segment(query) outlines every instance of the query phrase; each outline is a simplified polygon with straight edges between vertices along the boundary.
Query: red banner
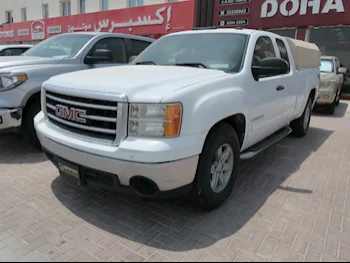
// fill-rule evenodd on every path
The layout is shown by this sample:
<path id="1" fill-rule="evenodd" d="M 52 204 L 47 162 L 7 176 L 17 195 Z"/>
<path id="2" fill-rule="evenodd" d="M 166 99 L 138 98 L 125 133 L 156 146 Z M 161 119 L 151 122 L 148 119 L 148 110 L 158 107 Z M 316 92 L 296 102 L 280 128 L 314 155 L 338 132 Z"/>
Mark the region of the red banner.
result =
<path id="1" fill-rule="evenodd" d="M 122 9 L 121 9 L 61 17 L 19 23 L 5 24 L 0 30 L 0 43 L 34 41 L 40 41 L 47 38 L 61 33 L 90 31 L 99 32 L 122 33 L 137 35 L 162 35 L 178 31 L 192 29 L 194 24 L 194 0 L 188 0 L 179 2 Z"/>
<path id="2" fill-rule="evenodd" d="M 335 26 L 341 24 L 346 25 L 350 25 L 350 0 L 257 0 L 215 0 L 213 19 L 213 25 L 224 27 L 241 27 L 269 29 L 273 28 L 294 27 L 325 26 Z"/>

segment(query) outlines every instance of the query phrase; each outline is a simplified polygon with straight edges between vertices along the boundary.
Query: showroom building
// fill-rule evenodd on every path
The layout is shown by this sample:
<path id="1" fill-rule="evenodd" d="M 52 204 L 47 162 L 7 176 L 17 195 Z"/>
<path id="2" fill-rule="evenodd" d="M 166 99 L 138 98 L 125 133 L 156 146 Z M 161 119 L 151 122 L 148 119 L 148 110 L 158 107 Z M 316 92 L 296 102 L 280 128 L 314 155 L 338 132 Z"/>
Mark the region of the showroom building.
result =
<path id="1" fill-rule="evenodd" d="M 346 67 L 350 69 L 350 0 L 243 0 L 197 0 L 196 11 L 196 27 L 203 27 L 213 26 L 222 27 L 238 27 L 260 29 L 271 31 L 287 37 L 291 37 L 315 43 L 319 46 L 323 55 L 328 55 L 337 56 L 342 64 Z M 345 83 L 346 87 L 344 88 L 350 95 L 350 83 Z M 348 75 L 347 82 L 350 82 L 350 75 Z"/>
<path id="2" fill-rule="evenodd" d="M 194 22 L 194 6 L 195 0 L 184 0 L 180 1 L 166 0 L 152 0 L 153 3 L 158 2 L 159 4 L 152 4 L 133 7 L 122 8 L 71 15 L 62 15 L 49 18 L 45 18 L 39 17 L 35 19 L 21 22 L 12 22 L 0 24 L 0 44 L 24 43 L 29 44 L 34 44 L 52 36 L 63 33 L 80 32 L 94 31 L 97 32 L 123 33 L 145 36 L 150 36 L 156 38 L 169 33 L 184 30 L 192 29 Z M 117 0 L 123 2 L 127 3 L 127 0 Z M 62 2 L 67 1 L 57 1 Z"/>

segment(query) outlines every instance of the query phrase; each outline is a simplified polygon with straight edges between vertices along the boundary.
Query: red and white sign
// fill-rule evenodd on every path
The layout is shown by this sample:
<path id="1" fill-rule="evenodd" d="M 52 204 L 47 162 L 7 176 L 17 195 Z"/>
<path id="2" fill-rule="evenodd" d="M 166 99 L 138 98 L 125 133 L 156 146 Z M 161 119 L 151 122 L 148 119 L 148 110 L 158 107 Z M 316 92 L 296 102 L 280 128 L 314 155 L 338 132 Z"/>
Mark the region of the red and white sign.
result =
<path id="1" fill-rule="evenodd" d="M 350 25 L 350 0 L 261 0 L 253 1 L 231 0 L 214 1 L 213 16 L 213 26 L 232 27 L 236 26 L 253 28 L 272 29 L 281 28 L 312 27 L 329 26 L 346 25 Z M 249 7 L 249 12 L 238 13 L 231 10 L 247 10 Z M 225 16 L 219 15 L 224 13 Z"/>
<path id="2" fill-rule="evenodd" d="M 83 32 L 92 31 L 99 32 L 122 33 L 138 35 L 161 35 L 177 31 L 192 29 L 194 24 L 194 16 L 195 0 L 177 2 L 155 5 L 151 5 L 139 7 L 106 11 L 77 15 L 53 18 L 20 23 L 6 24 L 0 30 L 0 43 L 5 42 L 39 41 L 56 34 L 72 32 Z"/>

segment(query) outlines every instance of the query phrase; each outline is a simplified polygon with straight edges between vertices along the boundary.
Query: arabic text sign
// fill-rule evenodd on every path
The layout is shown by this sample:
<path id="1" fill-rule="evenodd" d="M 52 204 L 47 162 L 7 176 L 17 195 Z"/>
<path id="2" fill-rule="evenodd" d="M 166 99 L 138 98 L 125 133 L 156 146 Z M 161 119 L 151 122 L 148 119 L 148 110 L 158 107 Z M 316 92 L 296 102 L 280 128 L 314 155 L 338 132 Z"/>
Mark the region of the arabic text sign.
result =
<path id="1" fill-rule="evenodd" d="M 14 30 L 13 35 L 9 35 L 7 40 L 0 39 L 0 43 L 7 42 L 41 40 L 59 33 L 95 31 L 96 32 L 109 32 L 130 34 L 139 35 L 161 35 L 173 32 L 177 30 L 188 30 L 193 28 L 194 24 L 194 0 L 176 2 L 123 9 L 119 9 L 107 11 L 70 16 L 58 17 L 36 21 L 31 21 L 18 23 L 14 23 L 10 25 L 4 25 L 0 32 L 4 32 Z M 18 30 L 29 30 L 29 36 L 18 36 Z"/>
<path id="2" fill-rule="evenodd" d="M 223 10 L 219 11 L 219 16 L 229 16 L 240 15 L 244 15 L 249 14 L 249 8 L 239 8 L 237 9 Z"/>

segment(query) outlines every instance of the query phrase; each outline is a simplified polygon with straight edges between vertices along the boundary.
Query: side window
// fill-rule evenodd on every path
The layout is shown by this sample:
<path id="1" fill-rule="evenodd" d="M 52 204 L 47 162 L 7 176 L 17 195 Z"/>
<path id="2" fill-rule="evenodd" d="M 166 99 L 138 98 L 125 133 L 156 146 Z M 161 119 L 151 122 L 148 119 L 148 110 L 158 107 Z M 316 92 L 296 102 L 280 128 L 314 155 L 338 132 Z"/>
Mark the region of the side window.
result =
<path id="1" fill-rule="evenodd" d="M 130 57 L 132 56 L 136 56 L 138 55 L 152 43 L 148 42 L 139 40 L 131 39 L 130 38 L 131 48 L 130 53 Z"/>
<path id="2" fill-rule="evenodd" d="M 270 37 L 264 36 L 265 37 L 260 37 L 257 41 L 254 51 L 252 66 L 259 66 L 261 60 L 267 58 L 272 57 L 276 57 L 276 56 L 272 40 L 271 41 Z"/>
<path id="3" fill-rule="evenodd" d="M 97 42 L 90 51 L 88 55 L 93 55 L 94 51 L 100 49 L 110 50 L 113 56 L 113 62 L 108 62 L 106 63 L 113 64 L 122 63 L 126 63 L 126 54 L 125 50 L 124 39 L 122 38 L 112 37 L 114 38 L 105 38 Z M 105 63 L 99 63 L 102 64 L 107 64 Z"/>
<path id="4" fill-rule="evenodd" d="M 8 48 L 10 49 L 6 49 L 0 52 L 0 56 L 20 56 L 22 54 L 22 50 L 19 48 Z"/>
<path id="5" fill-rule="evenodd" d="M 279 49 L 280 55 L 281 58 L 288 62 L 289 65 L 290 63 L 290 62 L 287 49 L 283 41 L 279 39 L 276 39 L 277 45 Z"/>

